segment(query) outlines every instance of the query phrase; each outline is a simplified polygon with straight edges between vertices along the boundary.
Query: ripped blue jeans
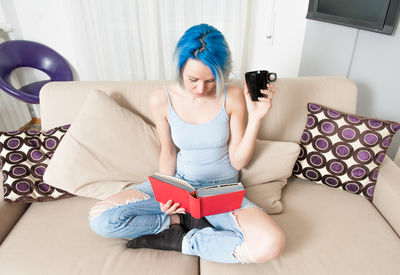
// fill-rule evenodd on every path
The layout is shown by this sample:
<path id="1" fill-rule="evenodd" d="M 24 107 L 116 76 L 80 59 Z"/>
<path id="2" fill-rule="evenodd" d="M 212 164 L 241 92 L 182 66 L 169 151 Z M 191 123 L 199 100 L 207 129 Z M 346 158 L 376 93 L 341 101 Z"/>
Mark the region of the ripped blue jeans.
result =
<path id="1" fill-rule="evenodd" d="M 148 181 L 130 188 L 140 191 L 144 195 L 144 199 L 130 201 L 125 204 L 111 206 L 96 216 L 89 215 L 89 219 L 92 230 L 103 237 L 133 239 L 145 235 L 159 233 L 170 227 L 170 216 L 164 213 L 160 209 L 160 204 L 155 199 L 150 183 Z M 244 236 L 242 231 L 239 227 L 233 212 L 229 212 L 205 217 L 214 226 L 201 229 L 192 229 L 184 236 L 182 244 L 182 254 L 199 256 L 207 260 L 225 263 L 237 263 L 241 262 L 233 255 L 235 250 L 244 240 Z M 186 179 L 178 174 L 174 176 L 185 180 L 196 188 L 212 185 L 237 182 L 237 178 L 219 181 L 191 181 Z M 252 207 L 260 208 L 245 198 L 244 198 L 240 209 Z"/>

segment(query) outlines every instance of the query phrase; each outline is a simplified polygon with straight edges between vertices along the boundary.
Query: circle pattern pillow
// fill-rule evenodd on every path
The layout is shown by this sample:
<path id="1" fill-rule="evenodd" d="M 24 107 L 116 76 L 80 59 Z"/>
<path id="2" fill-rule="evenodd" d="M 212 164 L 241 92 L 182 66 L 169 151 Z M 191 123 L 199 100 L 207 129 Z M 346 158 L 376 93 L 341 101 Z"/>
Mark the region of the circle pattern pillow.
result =
<path id="1" fill-rule="evenodd" d="M 0 132 L 0 166 L 3 178 L 4 202 L 23 202 L 48 201 L 73 196 L 67 192 L 53 187 L 43 182 L 43 176 L 50 160 L 59 143 L 69 127 L 69 125 L 65 125 L 43 132 L 35 130 L 18 131 Z"/>
<path id="2" fill-rule="evenodd" d="M 400 128 L 400 124 L 393 122 L 363 117 L 344 113 L 313 103 L 308 103 L 308 115 L 306 125 L 300 141 L 301 150 L 294 167 L 293 174 L 298 177 L 311 180 L 311 181 L 335 188 L 340 188 L 349 192 L 362 195 L 371 200 L 372 200 L 380 165 L 384 159 L 393 136 Z"/>

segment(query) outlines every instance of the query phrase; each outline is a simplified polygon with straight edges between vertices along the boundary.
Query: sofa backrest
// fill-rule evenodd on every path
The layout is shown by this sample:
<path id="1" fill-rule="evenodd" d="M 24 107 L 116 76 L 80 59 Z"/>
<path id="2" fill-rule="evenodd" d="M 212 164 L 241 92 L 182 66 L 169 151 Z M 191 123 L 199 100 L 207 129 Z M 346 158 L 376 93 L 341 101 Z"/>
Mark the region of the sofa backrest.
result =
<path id="1" fill-rule="evenodd" d="M 337 77 L 301 77 L 299 78 L 281 78 L 276 83 L 277 89 L 272 108 L 263 122 L 258 137 L 262 139 L 298 142 L 304 128 L 307 113 L 306 106 L 308 102 L 312 102 L 327 106 L 345 112 L 356 113 L 357 89 L 355 84 L 347 78 Z M 152 123 L 148 102 L 148 96 L 150 92 L 172 82 L 168 81 L 151 81 L 107 82 L 85 82 L 81 81 L 67 82 L 51 82 L 43 87 L 40 94 L 40 108 L 42 128 L 48 129 L 71 123 L 83 104 L 87 95 L 94 90 L 101 90 L 108 94 L 122 106 L 143 117 L 147 122 Z M 242 85 L 242 81 L 235 81 L 233 85 Z"/>

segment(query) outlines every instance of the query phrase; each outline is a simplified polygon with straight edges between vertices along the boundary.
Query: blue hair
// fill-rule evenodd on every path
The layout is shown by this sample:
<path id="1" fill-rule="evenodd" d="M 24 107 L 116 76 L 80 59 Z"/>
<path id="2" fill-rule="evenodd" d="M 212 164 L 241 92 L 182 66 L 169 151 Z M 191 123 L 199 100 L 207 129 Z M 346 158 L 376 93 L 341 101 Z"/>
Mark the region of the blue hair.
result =
<path id="1" fill-rule="evenodd" d="M 189 58 L 196 59 L 208 66 L 211 70 L 216 81 L 216 90 L 217 96 L 221 94 L 224 88 L 225 83 L 228 79 L 231 71 L 231 53 L 228 45 L 222 33 L 211 25 L 205 24 L 201 24 L 190 27 L 178 41 L 175 51 L 175 57 L 177 61 L 177 80 L 180 85 L 183 86 L 183 79 L 182 74 L 184 66 Z"/>

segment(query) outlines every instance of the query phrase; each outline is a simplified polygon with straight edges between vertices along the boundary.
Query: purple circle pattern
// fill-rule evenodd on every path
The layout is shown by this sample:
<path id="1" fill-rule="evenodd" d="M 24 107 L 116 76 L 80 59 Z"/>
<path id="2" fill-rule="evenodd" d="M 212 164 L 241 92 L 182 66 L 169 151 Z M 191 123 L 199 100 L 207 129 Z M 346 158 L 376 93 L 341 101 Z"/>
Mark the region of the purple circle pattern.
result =
<path id="1" fill-rule="evenodd" d="M 47 184 L 40 180 L 38 181 L 36 181 L 34 185 L 35 191 L 39 193 L 39 194 L 44 196 L 49 195 L 54 192 L 54 187 L 51 186 Z"/>
<path id="2" fill-rule="evenodd" d="M 299 161 L 296 161 L 293 169 L 293 174 L 297 175 L 301 174 L 302 170 L 302 167 Z"/>
<path id="3" fill-rule="evenodd" d="M 373 119 L 369 119 L 365 121 L 365 124 L 369 129 L 377 131 L 375 130 L 381 130 L 386 127 L 385 126 L 384 122 L 379 120 Z"/>
<path id="4" fill-rule="evenodd" d="M 377 145 L 382 138 L 381 134 L 379 132 L 375 132 L 371 130 L 367 130 L 362 133 L 360 138 L 359 139 L 360 142 L 363 146 L 368 147 L 373 147 Z"/>
<path id="5" fill-rule="evenodd" d="M 342 141 L 347 142 L 353 142 L 357 140 L 360 134 L 360 130 L 358 128 L 349 126 L 350 125 L 346 125 L 341 127 L 340 127 L 338 131 L 338 136 Z"/>
<path id="6" fill-rule="evenodd" d="M 298 158 L 298 160 L 302 160 L 306 159 L 307 155 L 307 150 L 304 145 L 300 145 L 300 152 Z"/>
<path id="7" fill-rule="evenodd" d="M 365 186 L 364 186 L 362 191 L 364 196 L 366 197 L 370 197 L 372 198 L 374 193 L 375 185 L 374 183 L 370 183 Z"/>
<path id="8" fill-rule="evenodd" d="M 26 137 L 24 141 L 27 146 L 32 148 L 36 148 L 38 149 L 42 146 L 42 142 L 40 138 L 36 137 Z"/>
<path id="9" fill-rule="evenodd" d="M 322 135 L 318 135 L 314 137 L 312 143 L 312 147 L 317 151 L 325 153 L 331 150 L 332 146 L 332 143 L 330 139 Z"/>
<path id="10" fill-rule="evenodd" d="M 329 118 L 334 120 L 338 120 L 344 116 L 339 112 L 334 110 L 327 109 L 329 110 L 324 110 L 325 115 Z"/>
<path id="11" fill-rule="evenodd" d="M 11 163 L 14 164 L 18 164 L 23 162 L 26 161 L 27 157 L 25 153 L 17 151 L 18 152 L 10 152 L 6 155 L 5 162 Z"/>
<path id="12" fill-rule="evenodd" d="M 334 187 L 336 188 L 341 187 L 342 183 L 339 177 L 332 175 L 326 175 L 322 177 L 322 182 L 326 185 L 331 186 L 329 187 Z"/>
<path id="13" fill-rule="evenodd" d="M 368 176 L 370 181 L 371 182 L 376 182 L 376 181 L 378 177 L 379 172 L 379 168 L 377 167 L 375 167 L 369 174 Z"/>
<path id="14" fill-rule="evenodd" d="M 355 164 L 357 165 L 353 165 L 348 169 L 347 174 L 349 178 L 355 181 L 359 181 L 364 179 L 367 178 L 369 173 L 370 173 L 369 169 L 365 166 L 360 164 Z"/>
<path id="15" fill-rule="evenodd" d="M 391 138 L 393 137 L 389 136 L 385 138 L 384 138 L 380 144 L 379 143 L 380 148 L 386 151 L 388 148 L 391 142 Z"/>
<path id="16" fill-rule="evenodd" d="M 28 156 L 27 156 L 30 162 L 35 163 L 40 163 L 44 161 L 47 157 L 45 153 L 35 148 L 33 148 L 28 151 Z"/>
<path id="17" fill-rule="evenodd" d="M 356 150 L 355 151 L 353 155 L 353 159 L 357 162 L 361 164 L 368 164 L 373 161 L 374 157 L 374 153 L 373 150 L 370 149 L 365 147 L 361 147 Z"/>
<path id="18" fill-rule="evenodd" d="M 332 150 L 331 151 L 334 156 L 339 159 L 343 159 L 341 160 L 347 159 L 351 157 L 354 151 L 353 147 L 349 144 L 345 142 L 337 142 L 332 146 Z"/>
<path id="19" fill-rule="evenodd" d="M 307 118 L 306 124 L 306 128 L 310 129 L 314 129 L 312 128 L 316 127 L 317 123 L 318 120 L 316 116 L 312 114 L 309 114 Z"/>
<path id="20" fill-rule="evenodd" d="M 336 122 L 332 120 L 326 119 L 322 119 L 324 120 L 319 121 L 318 125 L 318 129 L 321 134 L 325 136 L 331 136 L 335 134 L 337 132 L 338 126 Z"/>
<path id="21" fill-rule="evenodd" d="M 375 164 L 380 165 L 383 161 L 386 155 L 386 151 L 379 151 L 379 152 L 375 154 L 375 156 L 374 160 Z"/>
<path id="22" fill-rule="evenodd" d="M 368 118 L 360 116 L 347 114 L 313 103 L 309 103 L 307 121 L 305 128 L 300 140 L 301 153 L 293 168 L 293 174 L 301 178 L 305 178 L 321 184 L 336 188 L 340 188 L 349 192 L 361 195 L 372 201 L 375 186 L 379 171 L 379 167 L 385 158 L 386 152 L 392 140 L 393 135 L 400 130 L 400 124 L 393 122 Z"/>
<path id="23" fill-rule="evenodd" d="M 69 128 L 69 124 L 46 131 L 44 133 L 34 130 L 0 132 L 0 147 L 1 151 L 0 166 L 3 178 L 4 198 L 5 202 L 24 202 L 47 201 L 63 198 L 71 197 L 73 195 L 61 190 L 53 187 L 43 182 L 43 177 L 48 163 L 62 138 Z"/>
<path id="24" fill-rule="evenodd" d="M 389 131 L 393 134 L 394 134 L 398 131 L 400 130 L 400 124 L 394 123 L 391 124 L 387 126 L 387 127 Z"/>
<path id="25" fill-rule="evenodd" d="M 322 111 L 322 106 L 321 106 L 317 104 L 311 103 L 309 104 L 308 105 L 308 109 L 310 113 L 318 113 Z"/>
<path id="26" fill-rule="evenodd" d="M 23 139 L 19 137 L 15 136 L 12 136 L 8 138 L 3 142 L 3 145 L 4 149 L 11 151 L 17 150 L 21 148 L 23 144 Z"/>
<path id="27" fill-rule="evenodd" d="M 356 194 L 360 194 L 362 191 L 363 187 L 359 182 L 355 181 L 350 181 L 343 183 L 343 189 L 349 192 Z"/>
<path id="28" fill-rule="evenodd" d="M 320 168 L 324 167 L 326 164 L 326 159 L 324 155 L 318 152 L 313 152 L 307 155 L 307 162 L 311 167 Z"/>
<path id="29" fill-rule="evenodd" d="M 328 161 L 326 165 L 326 169 L 327 169 L 329 173 L 338 176 L 340 176 L 345 174 L 347 170 L 347 164 L 343 161 L 339 159 L 332 159 Z"/>
<path id="30" fill-rule="evenodd" d="M 321 173 L 316 169 L 309 167 L 303 169 L 302 174 L 306 179 L 309 179 L 313 181 L 318 181 L 322 179 Z"/>
<path id="31" fill-rule="evenodd" d="M 310 144 L 312 140 L 312 136 L 310 131 L 306 130 L 305 130 L 302 135 L 301 138 L 301 140 L 302 144 L 306 144 L 304 145 Z"/>
<path id="32" fill-rule="evenodd" d="M 357 116 L 351 115 L 345 115 L 344 117 L 345 123 L 346 121 L 349 125 L 356 126 L 361 125 L 363 123 L 361 119 Z"/>

